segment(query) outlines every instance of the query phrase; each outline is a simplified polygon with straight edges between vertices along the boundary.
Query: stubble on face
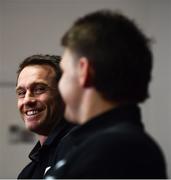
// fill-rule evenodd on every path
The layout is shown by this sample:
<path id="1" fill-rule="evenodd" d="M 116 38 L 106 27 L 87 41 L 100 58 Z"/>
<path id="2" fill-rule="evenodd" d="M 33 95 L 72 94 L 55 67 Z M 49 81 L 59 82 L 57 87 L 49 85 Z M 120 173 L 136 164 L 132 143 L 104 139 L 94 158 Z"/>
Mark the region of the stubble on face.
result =
<path id="1" fill-rule="evenodd" d="M 55 79 L 54 81 L 55 73 L 51 66 L 45 65 L 35 65 L 33 66 L 28 66 L 23 69 L 20 74 L 18 80 L 17 89 L 21 90 L 22 94 L 23 92 L 25 93 L 23 98 L 18 98 L 18 107 L 23 120 L 24 120 L 26 126 L 29 130 L 42 135 L 47 135 L 53 127 L 55 123 L 55 114 L 57 106 L 56 98 L 57 94 L 57 90 L 55 90 L 54 85 Z M 43 89 L 44 87 L 48 87 L 47 89 Z M 56 86 L 57 88 L 57 83 Z"/>

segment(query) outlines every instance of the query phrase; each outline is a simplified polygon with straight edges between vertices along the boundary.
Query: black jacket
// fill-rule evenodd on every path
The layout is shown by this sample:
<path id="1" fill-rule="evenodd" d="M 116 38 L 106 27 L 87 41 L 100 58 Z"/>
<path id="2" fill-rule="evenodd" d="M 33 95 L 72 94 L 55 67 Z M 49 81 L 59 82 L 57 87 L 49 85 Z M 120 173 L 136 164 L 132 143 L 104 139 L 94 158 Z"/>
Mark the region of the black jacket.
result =
<path id="1" fill-rule="evenodd" d="M 51 134 L 50 134 L 45 142 L 41 148 L 40 142 L 37 143 L 29 155 L 29 157 L 31 161 L 21 172 L 18 176 L 18 179 L 41 179 L 44 177 L 45 171 L 47 171 L 49 167 L 54 166 L 57 156 L 56 151 L 58 145 L 60 141 L 68 132 L 72 127 L 73 126 L 64 121 L 61 121 L 60 124 L 57 125 Z"/>
<path id="2" fill-rule="evenodd" d="M 104 113 L 92 119 L 82 126 L 74 128 L 67 137 L 63 139 L 58 148 L 58 160 L 54 168 L 48 171 L 46 178 L 66 178 L 64 179 L 73 178 L 88 178 L 104 178 L 102 179 L 111 178 L 137 178 L 135 179 L 144 178 L 167 178 L 164 157 L 158 145 L 154 141 L 144 130 L 141 120 L 139 108 L 135 105 L 126 106 L 120 107 Z"/>

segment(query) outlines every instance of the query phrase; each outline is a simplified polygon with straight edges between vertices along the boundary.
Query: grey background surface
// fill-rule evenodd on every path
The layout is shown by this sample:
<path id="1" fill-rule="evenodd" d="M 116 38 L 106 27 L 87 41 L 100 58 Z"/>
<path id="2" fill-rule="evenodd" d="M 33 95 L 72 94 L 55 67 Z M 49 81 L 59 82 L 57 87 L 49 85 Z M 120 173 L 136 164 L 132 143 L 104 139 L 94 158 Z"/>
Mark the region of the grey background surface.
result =
<path id="1" fill-rule="evenodd" d="M 120 10 L 125 14 L 134 19 L 140 26 L 148 36 L 153 37 L 155 42 L 153 46 L 154 56 L 154 60 L 153 79 L 150 88 L 151 97 L 146 103 L 142 105 L 143 111 L 143 121 L 147 130 L 158 142 L 164 151 L 167 161 L 169 178 L 171 178 L 171 119 L 171 46 L 171 0 L 88 0 L 84 1 L 80 0 L 0 0 L 0 178 L 16 178 L 18 173 L 29 161 L 27 156 L 34 144 L 21 143 L 11 144 L 9 140 L 10 136 L 8 129 L 11 124 L 24 126 L 16 107 L 15 87 L 16 73 L 18 65 L 23 59 L 30 55 L 39 53 L 48 54 L 61 54 L 62 50 L 60 43 L 60 39 L 63 34 L 76 18 L 94 10 L 105 8 L 116 9 Z"/>

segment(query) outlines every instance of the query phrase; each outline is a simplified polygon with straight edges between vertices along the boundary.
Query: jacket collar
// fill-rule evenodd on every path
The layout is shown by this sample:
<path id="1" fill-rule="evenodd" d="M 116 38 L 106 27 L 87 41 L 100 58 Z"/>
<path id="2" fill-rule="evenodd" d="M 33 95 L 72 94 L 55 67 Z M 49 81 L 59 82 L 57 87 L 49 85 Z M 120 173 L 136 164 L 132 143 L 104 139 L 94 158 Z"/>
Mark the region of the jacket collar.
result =
<path id="1" fill-rule="evenodd" d="M 141 121 L 141 115 L 140 108 L 135 104 L 126 104 L 128 105 L 123 105 L 116 108 L 114 108 L 95 117 L 94 117 L 91 119 L 86 123 L 75 128 L 74 128 L 75 130 L 71 133 L 70 134 L 75 137 L 79 137 L 79 133 L 83 135 L 88 133 L 89 134 L 92 132 L 100 130 L 110 126 L 115 126 L 119 124 L 124 122 L 128 122 L 137 126 L 143 129 L 143 125 Z"/>
<path id="2" fill-rule="evenodd" d="M 62 119 L 58 125 L 57 123 L 55 127 L 49 135 L 48 137 L 42 146 L 41 145 L 39 140 L 32 150 L 29 155 L 29 158 L 34 161 L 39 161 L 40 153 L 45 150 L 48 150 L 54 143 L 54 145 L 56 144 L 57 145 L 62 138 L 63 137 L 72 129 L 73 125 L 67 122 L 63 119 Z"/>

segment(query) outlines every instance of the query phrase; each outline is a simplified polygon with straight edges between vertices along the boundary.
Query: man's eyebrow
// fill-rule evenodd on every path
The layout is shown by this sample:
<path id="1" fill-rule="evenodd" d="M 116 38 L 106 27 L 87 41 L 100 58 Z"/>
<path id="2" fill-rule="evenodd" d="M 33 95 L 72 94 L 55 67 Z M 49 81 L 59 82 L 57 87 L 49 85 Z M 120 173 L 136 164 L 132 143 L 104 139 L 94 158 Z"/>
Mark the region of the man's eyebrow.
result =
<path id="1" fill-rule="evenodd" d="M 17 86 L 15 89 L 16 91 L 24 88 L 20 86 Z"/>
<path id="2" fill-rule="evenodd" d="M 34 87 L 38 85 L 48 86 L 46 83 L 42 82 L 35 82 L 31 84 L 30 87 L 30 88 Z M 15 91 L 22 89 L 23 89 L 25 88 L 21 86 L 17 86 L 15 89 L 17 90 Z"/>

